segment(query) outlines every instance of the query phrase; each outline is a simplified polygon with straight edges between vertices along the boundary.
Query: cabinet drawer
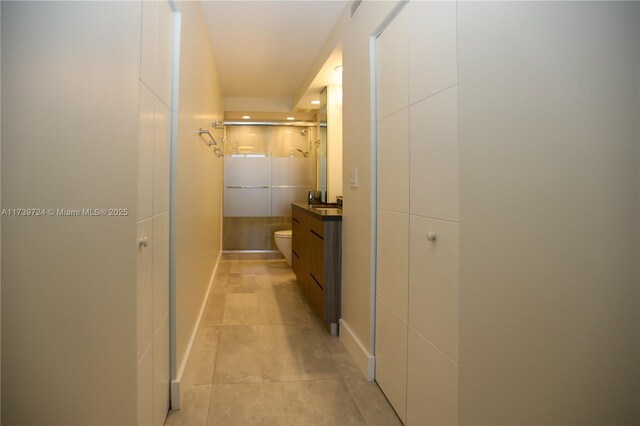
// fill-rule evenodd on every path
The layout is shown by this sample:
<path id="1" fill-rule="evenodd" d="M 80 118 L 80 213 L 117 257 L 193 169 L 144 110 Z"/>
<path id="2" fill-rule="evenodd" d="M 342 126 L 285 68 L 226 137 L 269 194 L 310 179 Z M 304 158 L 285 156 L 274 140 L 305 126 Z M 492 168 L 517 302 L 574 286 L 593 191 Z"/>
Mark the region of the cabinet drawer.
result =
<path id="1" fill-rule="evenodd" d="M 324 291 L 321 287 L 317 279 L 310 273 L 310 281 L 309 285 L 307 289 L 307 293 L 309 300 L 321 319 L 322 319 L 324 323 Z"/>
<path id="2" fill-rule="evenodd" d="M 322 219 L 318 217 L 314 216 L 307 216 L 307 218 L 309 222 L 309 227 L 313 233 L 317 236 L 321 238 L 323 238 L 324 234 L 324 223 Z"/>
<path id="3" fill-rule="evenodd" d="M 300 256 L 301 256 L 305 244 L 304 240 L 306 237 L 305 227 L 306 222 L 303 217 L 298 218 L 292 217 L 292 249 Z"/>
<path id="4" fill-rule="evenodd" d="M 309 260 L 309 266 L 310 272 L 318 282 L 323 289 L 325 284 L 324 271 L 324 240 L 312 231 L 311 229 L 308 236 Z"/>

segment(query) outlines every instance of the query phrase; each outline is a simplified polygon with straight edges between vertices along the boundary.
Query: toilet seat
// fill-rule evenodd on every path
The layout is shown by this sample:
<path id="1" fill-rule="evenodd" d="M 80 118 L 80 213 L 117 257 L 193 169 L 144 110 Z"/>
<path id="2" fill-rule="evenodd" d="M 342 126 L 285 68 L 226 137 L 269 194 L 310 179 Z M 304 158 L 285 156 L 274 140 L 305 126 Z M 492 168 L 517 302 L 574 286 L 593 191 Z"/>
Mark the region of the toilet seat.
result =
<path id="1" fill-rule="evenodd" d="M 274 235 L 275 237 L 288 238 L 292 238 L 292 230 L 282 230 L 280 231 L 276 231 Z"/>

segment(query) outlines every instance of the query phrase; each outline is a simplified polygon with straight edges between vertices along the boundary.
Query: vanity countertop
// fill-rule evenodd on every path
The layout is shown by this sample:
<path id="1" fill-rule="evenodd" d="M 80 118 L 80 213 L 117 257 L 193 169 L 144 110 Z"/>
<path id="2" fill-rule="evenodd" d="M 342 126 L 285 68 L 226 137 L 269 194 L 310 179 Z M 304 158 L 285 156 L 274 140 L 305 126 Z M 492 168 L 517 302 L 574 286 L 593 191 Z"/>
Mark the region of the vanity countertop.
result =
<path id="1" fill-rule="evenodd" d="M 292 203 L 292 207 L 300 209 L 305 211 L 309 213 L 320 217 L 324 220 L 333 221 L 342 221 L 342 209 L 334 206 L 329 205 L 325 207 L 324 206 L 312 207 L 305 203 Z"/>

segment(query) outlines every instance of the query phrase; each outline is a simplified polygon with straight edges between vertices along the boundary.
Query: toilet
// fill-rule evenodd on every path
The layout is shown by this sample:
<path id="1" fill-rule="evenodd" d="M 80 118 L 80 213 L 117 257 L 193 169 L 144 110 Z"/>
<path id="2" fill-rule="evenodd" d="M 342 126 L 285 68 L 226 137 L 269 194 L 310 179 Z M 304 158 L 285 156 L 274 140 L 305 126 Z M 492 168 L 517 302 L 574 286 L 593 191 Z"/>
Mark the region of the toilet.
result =
<path id="1" fill-rule="evenodd" d="M 277 246 L 279 250 L 285 257 L 289 266 L 291 266 L 292 250 L 292 230 L 282 230 L 274 232 L 274 238 Z"/>

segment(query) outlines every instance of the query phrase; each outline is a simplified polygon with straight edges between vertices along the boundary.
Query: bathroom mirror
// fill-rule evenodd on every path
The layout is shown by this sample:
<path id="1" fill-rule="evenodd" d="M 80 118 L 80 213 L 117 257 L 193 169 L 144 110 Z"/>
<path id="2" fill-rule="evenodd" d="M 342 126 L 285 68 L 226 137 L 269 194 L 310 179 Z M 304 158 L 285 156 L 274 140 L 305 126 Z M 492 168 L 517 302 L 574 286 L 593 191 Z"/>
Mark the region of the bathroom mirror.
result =
<path id="1" fill-rule="evenodd" d="M 317 130 L 318 140 L 316 141 L 317 149 L 317 190 L 323 192 L 323 200 L 326 195 L 328 186 L 327 173 L 327 88 L 325 87 L 322 91 L 319 98 L 321 107 L 318 112 L 318 119 Z"/>

